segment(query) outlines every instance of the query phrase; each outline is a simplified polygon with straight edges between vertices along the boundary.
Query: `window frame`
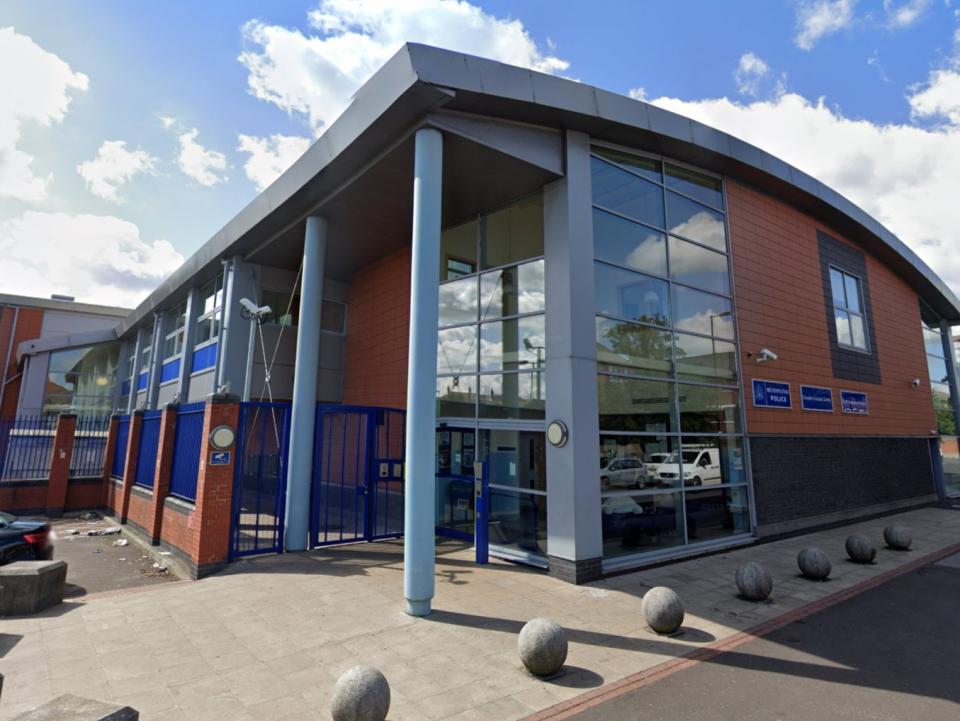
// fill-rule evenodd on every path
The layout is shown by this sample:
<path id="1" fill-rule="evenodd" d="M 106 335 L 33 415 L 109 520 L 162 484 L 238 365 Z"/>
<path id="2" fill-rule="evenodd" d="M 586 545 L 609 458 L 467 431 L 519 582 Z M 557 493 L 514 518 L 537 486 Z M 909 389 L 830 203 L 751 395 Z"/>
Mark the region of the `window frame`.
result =
<path id="1" fill-rule="evenodd" d="M 219 341 L 222 320 L 219 316 L 222 310 L 224 298 L 223 274 L 218 275 L 198 288 L 198 301 L 205 306 L 207 298 L 212 296 L 205 294 L 206 289 L 212 285 L 214 289 L 213 296 L 213 309 L 199 314 L 194 322 L 196 334 L 203 322 L 209 320 L 216 325 L 216 333 L 211 333 L 210 338 L 194 343 L 194 351 Z M 219 295 L 219 304 L 217 301 Z"/>
<path id="2" fill-rule="evenodd" d="M 838 321 L 837 311 L 847 313 L 847 322 L 851 340 L 851 344 L 843 343 L 837 332 L 837 345 L 846 350 L 867 354 L 872 354 L 872 345 L 870 336 L 864 287 L 864 280 L 860 275 L 833 264 L 828 264 L 828 269 L 831 274 L 835 272 L 839 273 L 843 282 L 844 296 L 843 300 L 845 304 L 850 302 L 847 297 L 846 279 L 851 277 L 856 283 L 860 311 L 854 310 L 847 305 L 839 305 L 833 287 L 832 276 L 830 280 L 830 287 L 834 324 Z M 848 316 L 856 316 L 860 318 L 863 328 L 864 348 L 852 343 L 853 339 L 852 325 Z"/>
<path id="3" fill-rule="evenodd" d="M 169 311 L 170 316 L 173 320 L 174 326 L 172 330 L 164 335 L 164 339 L 161 348 L 163 357 L 161 362 L 165 363 L 183 356 L 185 343 L 188 308 L 188 302 L 184 300 Z M 175 351 L 169 355 L 166 352 L 166 344 L 173 338 Z M 177 349 L 177 336 L 179 336 L 179 349 Z M 182 323 L 178 324 L 182 319 Z"/>

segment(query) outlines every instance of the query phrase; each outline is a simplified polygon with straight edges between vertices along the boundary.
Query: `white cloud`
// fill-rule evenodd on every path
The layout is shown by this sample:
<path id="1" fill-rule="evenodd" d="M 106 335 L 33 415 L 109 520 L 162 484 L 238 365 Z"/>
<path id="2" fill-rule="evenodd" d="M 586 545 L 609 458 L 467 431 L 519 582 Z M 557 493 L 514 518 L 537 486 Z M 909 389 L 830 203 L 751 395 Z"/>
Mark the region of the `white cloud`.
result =
<path id="1" fill-rule="evenodd" d="M 45 127 L 62 121 L 69 107 L 71 90 L 87 90 L 89 80 L 85 74 L 75 71 L 56 55 L 43 49 L 28 36 L 17 33 L 13 27 L 0 28 L 0 80 L 0 197 L 6 196 L 25 201 L 36 201 L 44 198 L 52 175 L 37 176 L 31 167 L 33 159 L 31 155 L 18 147 L 22 125 L 30 121 Z"/>
<path id="2" fill-rule="evenodd" d="M 739 93 L 754 97 L 758 96 L 761 82 L 769 73 L 770 69 L 766 62 L 752 52 L 747 52 L 741 56 L 734 75 Z"/>
<path id="3" fill-rule="evenodd" d="M 111 201 L 120 202 L 117 191 L 139 173 L 152 173 L 158 159 L 143 150 L 127 150 L 125 141 L 105 141 L 100 147 L 95 158 L 81 163 L 77 167 L 77 171 L 84 179 L 91 192 L 100 197 Z"/>
<path id="4" fill-rule="evenodd" d="M 794 40 L 795 44 L 802 49 L 809 50 L 821 39 L 826 36 L 837 32 L 851 25 L 854 20 L 854 9 L 858 0 L 801 0 L 796 7 L 796 18 L 797 30 Z"/>
<path id="5" fill-rule="evenodd" d="M 647 96 L 645 88 L 641 87 L 633 88 L 628 90 L 628 96 L 633 99 L 638 100 L 645 101 Z"/>
<path id="6" fill-rule="evenodd" d="M 402 3 L 385 0 L 321 0 L 318 8 L 309 13 L 310 24 L 316 33 L 305 34 L 299 30 L 251 20 L 243 28 L 244 38 L 249 47 L 238 59 L 248 70 L 248 88 L 255 97 L 274 104 L 288 113 L 304 115 L 314 133 L 318 133 L 338 116 L 349 102 L 351 94 L 406 42 L 420 42 L 496 59 L 512 64 L 551 73 L 563 72 L 570 64 L 553 54 L 551 46 L 540 48 L 519 20 L 498 18 L 463 0 L 406 0 Z"/>
<path id="7" fill-rule="evenodd" d="M 145 241 L 135 224 L 112 216 L 25 211 L 20 217 L 0 221 L 0 257 L 4 258 L 4 291 L 12 293 L 39 296 L 61 293 L 77 296 L 78 300 L 121 306 L 134 306 L 184 261 L 183 257 L 165 240 Z"/>
<path id="8" fill-rule="evenodd" d="M 815 103 L 795 93 L 785 93 L 773 99 L 742 104 L 726 98 L 687 101 L 673 98 L 658 98 L 650 102 L 714 126 L 754 144 L 787 161 L 839 191 L 887 226 L 923 258 L 956 292 L 960 293 L 960 255 L 957 251 L 956 193 L 960 180 L 960 93 L 953 91 L 957 78 L 949 70 L 933 74 L 927 87 L 908 98 L 916 114 L 943 116 L 949 121 L 931 129 L 909 124 L 881 124 L 850 118 L 821 98 Z"/>
<path id="9" fill-rule="evenodd" d="M 182 172 L 203 186 L 211 187 L 228 179 L 224 172 L 227 167 L 227 161 L 224 154 L 206 148 L 196 141 L 199 134 L 198 129 L 193 128 L 178 135 L 180 146 L 177 162 Z"/>
<path id="10" fill-rule="evenodd" d="M 162 116 L 158 116 L 161 123 L 164 129 L 171 129 L 177 122 L 176 118 L 169 116 Z"/>
<path id="11" fill-rule="evenodd" d="M 297 160 L 310 147 L 310 138 L 277 134 L 266 137 L 259 137 L 241 134 L 238 137 L 239 144 L 237 150 L 249 154 L 249 158 L 244 163 L 245 174 L 255 185 L 258 191 L 262 191 Z"/>
<path id="12" fill-rule="evenodd" d="M 903 28 L 908 27 L 916 22 L 923 14 L 930 4 L 930 0 L 909 0 L 898 4 L 891 0 L 884 0 L 884 10 L 886 14 L 888 28 Z"/>

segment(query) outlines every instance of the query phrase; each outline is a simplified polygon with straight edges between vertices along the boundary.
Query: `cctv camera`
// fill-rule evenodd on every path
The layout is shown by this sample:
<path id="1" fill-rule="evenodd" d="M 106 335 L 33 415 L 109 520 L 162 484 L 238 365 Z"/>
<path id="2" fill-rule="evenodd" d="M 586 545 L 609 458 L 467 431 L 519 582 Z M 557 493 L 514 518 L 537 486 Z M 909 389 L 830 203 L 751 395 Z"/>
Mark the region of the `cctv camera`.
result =
<path id="1" fill-rule="evenodd" d="M 762 348 L 758 353 L 757 362 L 776 361 L 778 358 L 777 354 L 766 348 Z"/>
<path id="2" fill-rule="evenodd" d="M 242 308 L 249 317 L 260 320 L 271 314 L 272 310 L 269 305 L 260 306 L 258 307 L 254 302 L 247 298 L 241 298 L 239 302 Z"/>
<path id="3" fill-rule="evenodd" d="M 912 386 L 916 388 L 921 386 L 921 382 L 919 378 L 915 378 L 912 382 Z"/>

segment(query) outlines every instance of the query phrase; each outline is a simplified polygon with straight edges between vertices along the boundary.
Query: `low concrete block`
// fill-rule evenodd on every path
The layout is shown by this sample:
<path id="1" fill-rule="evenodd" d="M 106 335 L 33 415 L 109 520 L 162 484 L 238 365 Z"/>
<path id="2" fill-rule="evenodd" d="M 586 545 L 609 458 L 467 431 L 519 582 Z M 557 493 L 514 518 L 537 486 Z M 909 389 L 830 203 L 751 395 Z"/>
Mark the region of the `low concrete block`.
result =
<path id="1" fill-rule="evenodd" d="M 21 561 L 0 567 L 0 616 L 24 615 L 32 614 L 61 603 L 63 599 L 67 565 L 65 561 Z"/>
<path id="2" fill-rule="evenodd" d="M 70 694 L 65 694 L 52 700 L 38 708 L 15 717 L 12 721 L 138 721 L 140 712 L 128 706 L 120 706 L 95 700 L 80 697 Z"/>

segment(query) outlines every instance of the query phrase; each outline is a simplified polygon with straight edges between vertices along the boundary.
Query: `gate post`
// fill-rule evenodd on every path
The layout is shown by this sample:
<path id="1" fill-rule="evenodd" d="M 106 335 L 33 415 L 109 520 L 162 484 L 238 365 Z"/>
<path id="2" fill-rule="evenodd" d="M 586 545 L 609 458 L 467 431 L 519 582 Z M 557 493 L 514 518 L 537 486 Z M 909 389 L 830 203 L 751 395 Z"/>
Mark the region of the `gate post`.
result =
<path id="1" fill-rule="evenodd" d="M 104 454 L 104 462 L 101 476 L 102 488 L 101 505 L 106 507 L 109 499 L 109 492 L 113 459 L 117 449 L 119 426 L 119 414 L 112 414 L 109 420 L 107 440 L 105 445 Z"/>
<path id="2" fill-rule="evenodd" d="M 154 477 L 152 502 L 150 515 L 151 527 L 146 529 L 153 545 L 158 545 L 161 537 L 164 501 L 168 495 L 172 468 L 174 448 L 174 442 L 177 418 L 177 405 L 168 403 L 163 409 L 161 418 Z"/>
<path id="3" fill-rule="evenodd" d="M 129 507 L 130 496 L 136 475 L 136 470 L 139 454 L 139 450 L 143 419 L 143 410 L 135 410 L 130 417 L 128 441 L 124 467 L 123 484 L 119 512 L 119 520 L 121 524 L 126 524 Z"/>
<path id="4" fill-rule="evenodd" d="M 77 418 L 75 414 L 60 414 L 57 423 L 52 448 L 46 500 L 46 514 L 51 517 L 58 517 L 62 516 L 66 500 L 74 444 L 74 440 Z"/>
<path id="5" fill-rule="evenodd" d="M 207 397 L 201 442 L 195 506 L 196 557 L 191 559 L 196 565 L 196 574 L 198 578 L 213 572 L 225 565 L 229 559 L 233 501 L 234 472 L 237 444 L 236 438 L 228 449 L 214 448 L 210 441 L 211 431 L 223 425 L 237 432 L 240 406 L 236 396 L 220 394 L 215 394 Z M 211 463 L 213 453 L 217 453 L 216 464 Z"/>

